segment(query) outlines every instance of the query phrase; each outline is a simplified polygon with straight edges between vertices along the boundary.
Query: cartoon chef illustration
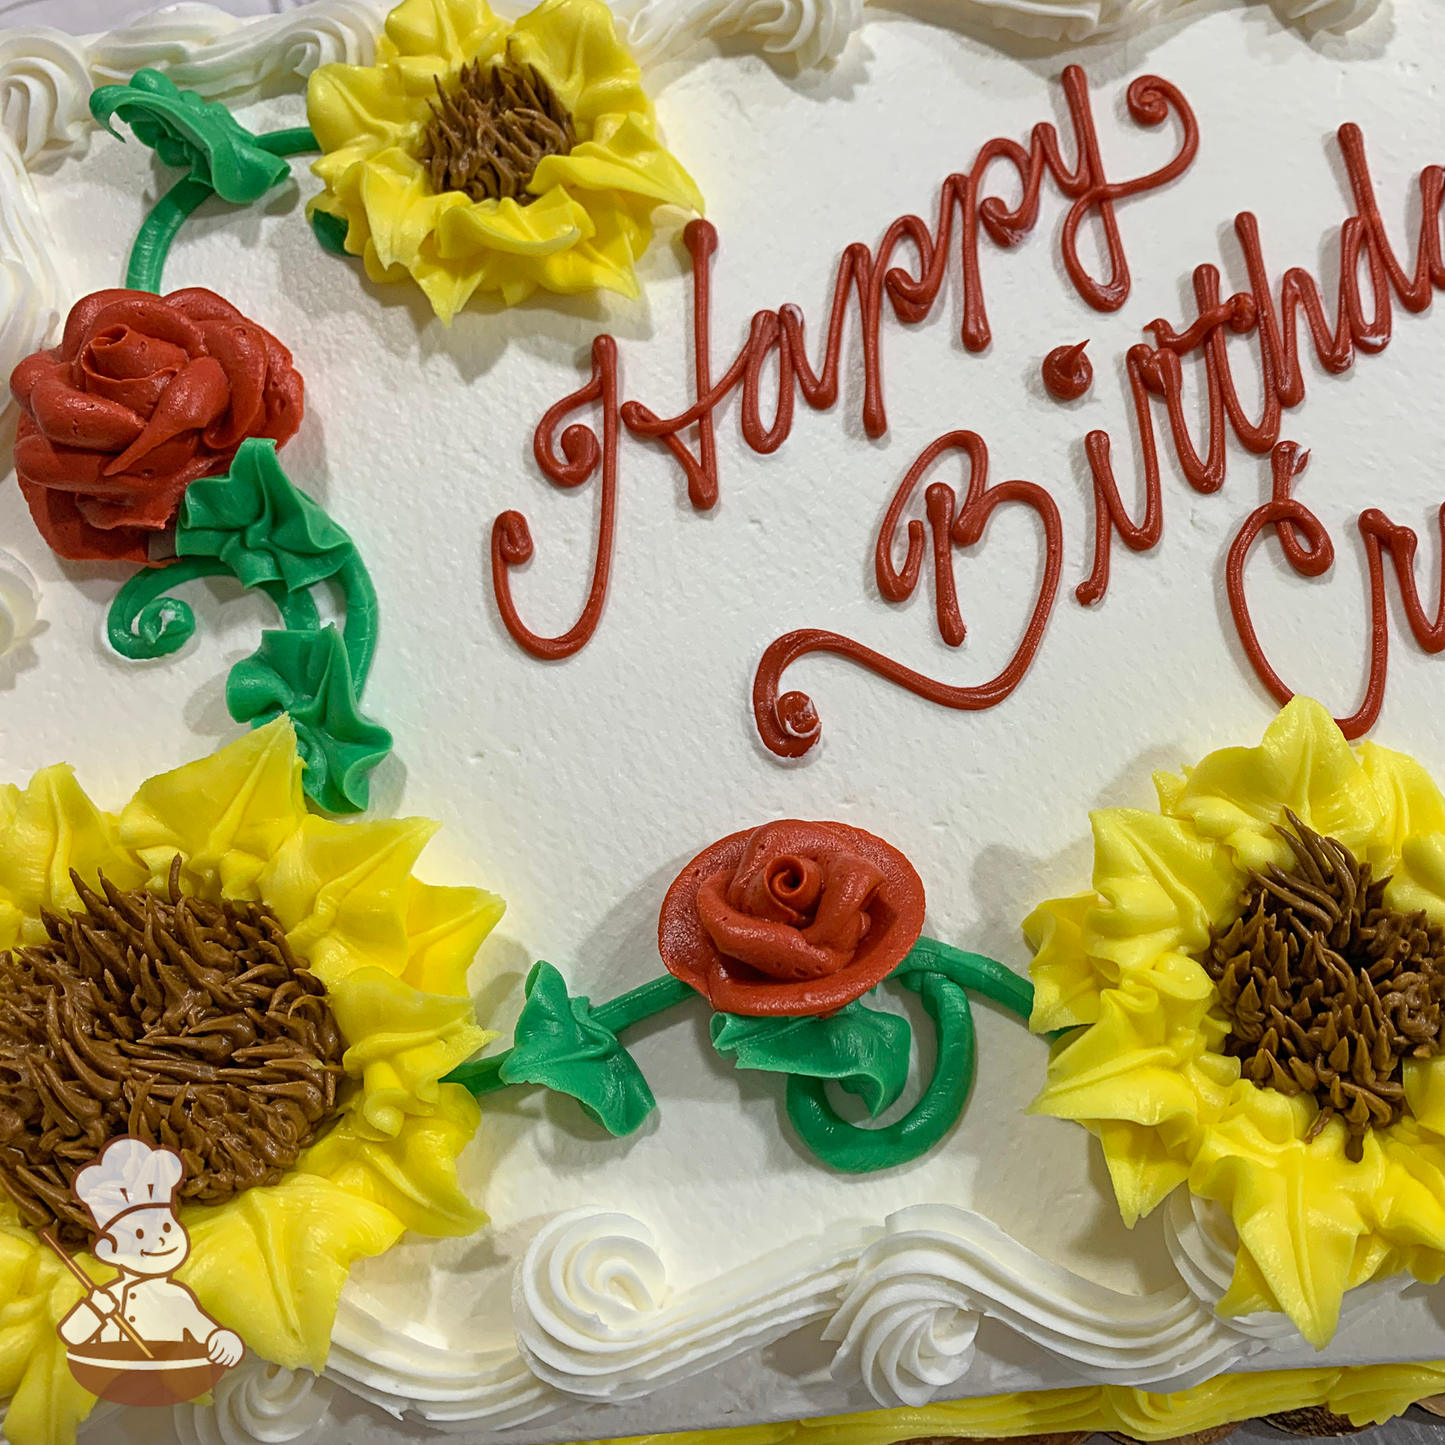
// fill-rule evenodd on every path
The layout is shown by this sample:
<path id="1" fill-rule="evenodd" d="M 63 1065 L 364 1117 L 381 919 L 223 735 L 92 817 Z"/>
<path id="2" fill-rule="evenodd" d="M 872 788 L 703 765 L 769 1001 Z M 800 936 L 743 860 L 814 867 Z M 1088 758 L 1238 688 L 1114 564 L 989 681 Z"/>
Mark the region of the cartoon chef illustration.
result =
<path id="1" fill-rule="evenodd" d="M 78 1172 L 71 1188 L 93 1221 L 97 1237 L 93 1252 L 98 1260 L 119 1270 L 119 1277 L 104 1287 L 96 1286 L 59 1324 L 59 1333 L 68 1345 L 195 1343 L 215 1365 L 233 1367 L 241 1360 L 245 1346 L 235 1333 L 218 1325 L 201 1307 L 191 1289 L 171 1277 L 189 1256 L 189 1239 L 174 1210 L 173 1197 L 185 1174 L 185 1164 L 177 1152 L 127 1135 L 110 1140 L 96 1161 Z"/>

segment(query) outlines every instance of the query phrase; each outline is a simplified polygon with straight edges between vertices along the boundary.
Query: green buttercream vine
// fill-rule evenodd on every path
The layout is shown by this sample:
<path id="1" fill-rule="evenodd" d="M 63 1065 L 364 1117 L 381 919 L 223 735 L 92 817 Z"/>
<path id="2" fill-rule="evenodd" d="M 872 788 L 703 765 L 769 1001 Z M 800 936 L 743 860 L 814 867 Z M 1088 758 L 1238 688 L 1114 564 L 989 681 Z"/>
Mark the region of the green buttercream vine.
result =
<path id="1" fill-rule="evenodd" d="M 141 69 L 126 83 L 96 88 L 89 103 L 93 118 L 120 140 L 112 121 L 117 118 L 128 124 L 134 137 L 153 151 L 167 165 L 186 170 L 188 174 L 163 196 L 144 221 L 132 249 L 125 282 L 129 289 L 158 292 L 166 258 L 183 222 L 212 195 L 238 207 L 252 205 L 290 175 L 287 157 L 319 150 L 316 138 L 307 126 L 258 135 L 238 123 L 225 105 L 178 88 L 164 73 L 151 69 Z"/>
<path id="2" fill-rule="evenodd" d="M 715 1012 L 709 1022 L 713 1048 L 739 1067 L 786 1075 L 785 1109 L 799 1141 L 822 1162 L 842 1172 L 865 1173 L 898 1166 L 929 1152 L 956 1126 L 971 1091 L 977 1052 L 968 990 L 983 994 L 1027 1022 L 1033 1000 L 1033 985 L 992 959 L 922 937 L 889 977 L 919 997 L 937 1032 L 937 1060 L 921 1096 L 901 1118 L 884 1126 L 855 1125 L 838 1114 L 827 1095 L 829 1080 L 860 1099 L 874 1120 L 899 1101 L 908 1078 L 912 1031 L 906 1017 L 869 1008 L 861 998 L 825 1017 L 749 1017 Z M 575 1098 L 588 1116 L 616 1137 L 633 1133 L 657 1105 L 643 1073 L 617 1035 L 629 1027 L 701 995 L 672 975 L 664 975 L 601 1005 L 568 994 L 563 976 L 552 964 L 541 961 L 531 970 L 511 1049 L 462 1065 L 446 1077 L 480 1097 L 517 1084 L 535 1084 Z"/>
<path id="3" fill-rule="evenodd" d="M 174 564 L 140 572 L 122 588 L 109 611 L 108 634 L 112 646 L 127 659 L 153 659 L 176 652 L 195 632 L 194 612 L 173 590 L 196 579 L 228 575 L 267 594 L 279 612 L 283 628 L 265 631 L 257 650 L 232 668 L 226 687 L 227 707 L 235 721 L 259 726 L 289 712 L 305 762 L 304 788 L 318 807 L 335 814 L 363 811 L 369 803 L 369 774 L 393 747 L 390 733 L 361 712 L 359 699 L 375 652 L 378 624 L 376 590 L 350 536 L 287 477 L 269 440 L 252 438 L 242 442 L 226 474 L 197 480 L 188 487 L 176 523 Z M 117 118 L 167 165 L 187 171 L 146 216 L 130 252 L 126 287 L 159 294 L 166 258 L 186 218 L 213 196 L 238 207 L 254 204 L 291 175 L 287 157 L 319 149 L 314 134 L 306 126 L 258 135 L 239 124 L 224 105 L 179 88 L 161 72 L 143 68 L 126 83 L 100 87 L 91 95 L 91 114 L 114 136 Z M 345 599 L 345 628 L 323 623 L 310 589 L 326 581 Z"/>
<path id="4" fill-rule="evenodd" d="M 285 629 L 263 632 L 259 650 L 233 667 L 226 688 L 227 707 L 235 721 L 260 726 L 286 711 L 291 715 L 306 768 L 303 786 L 321 808 L 334 813 L 360 812 L 369 804 L 368 774 L 392 749 L 390 733 L 362 715 L 358 700 L 374 655 L 378 623 L 376 591 L 349 535 L 287 478 L 270 440 L 251 438 L 242 443 L 228 473 L 192 483 L 182 504 L 175 535 L 177 562 L 138 573 L 120 590 L 109 613 L 108 637 L 116 651 L 131 659 L 150 659 L 176 652 L 195 632 L 194 612 L 171 590 L 196 578 L 228 575 L 269 595 L 281 616 Z M 337 586 L 347 606 L 344 632 L 322 622 L 310 589 L 323 581 Z"/>

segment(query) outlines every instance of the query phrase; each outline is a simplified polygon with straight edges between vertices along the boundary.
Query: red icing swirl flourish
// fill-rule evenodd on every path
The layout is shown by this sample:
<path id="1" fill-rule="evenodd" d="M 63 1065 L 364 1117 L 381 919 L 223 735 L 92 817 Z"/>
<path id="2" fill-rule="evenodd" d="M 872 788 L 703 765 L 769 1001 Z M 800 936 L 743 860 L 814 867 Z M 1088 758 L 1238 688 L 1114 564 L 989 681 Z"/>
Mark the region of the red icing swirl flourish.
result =
<path id="1" fill-rule="evenodd" d="M 1073 345 L 1062 345 L 1051 350 L 1046 356 L 1041 366 L 1042 380 L 1049 393 L 1060 401 L 1078 400 L 1090 387 L 1093 377 L 1093 367 L 1086 353 L 1087 340 Z"/>
<path id="2" fill-rule="evenodd" d="M 533 450 L 538 467 L 555 485 L 570 489 L 582 486 L 602 466 L 601 518 L 591 586 L 579 620 L 564 634 L 544 638 L 522 624 L 511 593 L 510 570 L 531 560 L 535 548 L 525 516 L 514 509 L 501 513 L 493 523 L 491 553 L 495 597 L 512 637 L 530 654 L 543 660 L 560 660 L 580 650 L 595 632 L 604 605 L 614 548 L 618 452 L 617 349 L 614 337 L 600 334 L 593 342 L 591 378 L 583 387 L 550 407 L 534 433 Z M 556 430 L 566 416 L 579 407 L 601 402 L 603 437 L 600 447 L 595 431 L 579 422 L 567 426 L 560 437 L 561 457 L 557 455 Z"/>
<path id="3" fill-rule="evenodd" d="M 995 508 L 1011 502 L 1028 506 L 1038 515 L 1044 530 L 1044 568 L 1030 621 L 1011 660 L 993 680 L 974 686 L 954 686 L 932 679 L 840 634 L 818 629 L 802 629 L 785 635 L 768 646 L 755 675 L 752 695 L 755 720 L 763 743 L 778 756 L 795 758 L 809 751 L 821 734 L 821 723 L 811 698 L 797 690 L 779 695 L 781 675 L 795 660 L 817 651 L 841 656 L 933 703 L 957 710 L 979 711 L 999 704 L 1018 686 L 1037 653 L 1058 592 L 1063 560 L 1063 527 L 1058 508 L 1047 490 L 1031 481 L 1014 480 L 988 485 L 988 448 L 976 433 L 958 430 L 935 440 L 919 455 L 895 494 L 879 532 L 874 566 L 880 590 L 892 602 L 911 596 L 920 575 L 925 544 L 923 523 L 910 520 L 908 552 L 901 573 L 892 565 L 892 544 L 902 512 L 922 476 L 945 453 L 956 450 L 969 458 L 969 486 L 961 508 L 952 487 L 937 481 L 926 488 L 927 512 L 933 534 L 937 614 L 940 633 L 949 645 L 959 646 L 967 631 L 958 607 L 951 548 L 979 543 Z"/>
<path id="4" fill-rule="evenodd" d="M 853 1001 L 885 978 L 912 947 L 922 931 L 925 902 L 923 884 L 907 859 L 883 840 L 843 824 L 786 820 L 735 834 L 710 846 L 690 862 L 668 890 L 659 919 L 659 951 L 669 971 L 706 996 L 715 1010 L 746 1015 L 806 1016 L 832 1012 Z"/>

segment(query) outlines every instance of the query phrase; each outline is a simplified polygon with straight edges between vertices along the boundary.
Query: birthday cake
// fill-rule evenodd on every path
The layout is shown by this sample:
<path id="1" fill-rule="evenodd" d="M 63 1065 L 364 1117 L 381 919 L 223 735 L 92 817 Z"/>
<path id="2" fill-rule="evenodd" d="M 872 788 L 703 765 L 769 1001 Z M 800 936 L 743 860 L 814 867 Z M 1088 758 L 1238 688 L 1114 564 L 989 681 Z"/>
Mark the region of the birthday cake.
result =
<path id="1" fill-rule="evenodd" d="M 1330 1430 L 1385 1418 L 1445 1388 L 1445 835 L 1439 407 L 1445 129 L 1431 70 L 1441 39 L 1425 3 L 1154 6 L 985 0 L 883 12 L 841 1 L 549 0 L 522 14 L 474 0 L 320 0 L 255 22 L 184 4 L 98 38 L 41 29 L 0 32 L 0 362 L 10 380 L 0 519 L 0 1389 L 9 1445 L 126 1441 L 584 1441 L 745 1426 L 748 1445 L 1113 1431 L 1152 1440 L 1305 1409 Z"/>

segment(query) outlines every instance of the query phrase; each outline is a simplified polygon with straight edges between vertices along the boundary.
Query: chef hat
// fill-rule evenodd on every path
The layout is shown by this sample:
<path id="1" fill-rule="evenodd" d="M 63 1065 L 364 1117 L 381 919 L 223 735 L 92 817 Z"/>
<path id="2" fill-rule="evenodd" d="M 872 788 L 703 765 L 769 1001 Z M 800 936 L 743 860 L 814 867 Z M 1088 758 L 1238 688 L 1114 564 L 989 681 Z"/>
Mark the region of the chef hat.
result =
<path id="1" fill-rule="evenodd" d="M 112 1220 L 122 1213 L 137 1207 L 170 1208 L 174 1191 L 184 1176 L 184 1165 L 179 1155 L 168 1149 L 154 1147 L 139 1138 L 123 1136 L 109 1141 L 96 1161 L 78 1172 L 73 1183 L 74 1193 L 93 1219 L 97 1231 L 104 1234 Z"/>

